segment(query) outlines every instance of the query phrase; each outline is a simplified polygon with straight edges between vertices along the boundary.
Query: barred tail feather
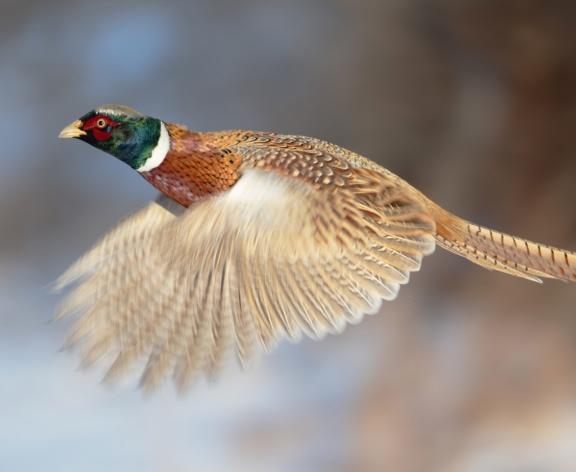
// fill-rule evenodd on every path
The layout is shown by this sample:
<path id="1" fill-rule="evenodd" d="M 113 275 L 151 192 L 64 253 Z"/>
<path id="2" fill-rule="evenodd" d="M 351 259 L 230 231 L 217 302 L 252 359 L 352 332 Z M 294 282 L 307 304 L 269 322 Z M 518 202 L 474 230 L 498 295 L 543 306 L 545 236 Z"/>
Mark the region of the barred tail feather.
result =
<path id="1" fill-rule="evenodd" d="M 436 221 L 436 242 L 443 248 L 488 269 L 500 271 L 508 274 L 538 282 L 542 282 L 541 278 L 548 278 L 571 282 L 576 282 L 576 253 L 550 246 L 533 242 L 474 224 L 453 215 L 439 207 L 435 205 L 431 208 Z"/>

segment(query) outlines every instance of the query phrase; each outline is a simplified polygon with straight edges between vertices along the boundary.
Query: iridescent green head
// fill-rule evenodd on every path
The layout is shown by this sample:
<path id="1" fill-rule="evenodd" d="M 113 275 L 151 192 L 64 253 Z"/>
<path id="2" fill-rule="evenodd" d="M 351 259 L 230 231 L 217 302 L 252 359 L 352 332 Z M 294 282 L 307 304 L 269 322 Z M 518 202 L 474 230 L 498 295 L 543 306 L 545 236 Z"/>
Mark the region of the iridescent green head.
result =
<path id="1" fill-rule="evenodd" d="M 86 114 L 62 130 L 59 137 L 64 138 L 77 138 L 114 156 L 138 171 L 146 171 L 154 158 L 158 158 L 158 152 L 164 157 L 169 149 L 169 139 L 164 124 L 159 120 L 155 118 L 144 116 L 129 107 L 118 105 L 103 105 Z"/>

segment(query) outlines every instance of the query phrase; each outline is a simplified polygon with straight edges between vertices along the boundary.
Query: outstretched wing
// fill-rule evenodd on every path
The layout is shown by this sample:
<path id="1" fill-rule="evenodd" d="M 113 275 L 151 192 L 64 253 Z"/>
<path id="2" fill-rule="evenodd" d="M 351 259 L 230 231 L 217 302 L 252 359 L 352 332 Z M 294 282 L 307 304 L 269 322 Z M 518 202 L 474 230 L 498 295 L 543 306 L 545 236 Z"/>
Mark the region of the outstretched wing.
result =
<path id="1" fill-rule="evenodd" d="M 422 257 L 434 250 L 434 224 L 420 204 L 383 175 L 368 169 L 349 169 L 347 186 L 321 188 L 303 180 L 280 175 L 269 170 L 249 169 L 226 193 L 195 203 L 179 217 L 155 202 L 122 224 L 62 276 L 60 286 L 80 280 L 65 303 L 62 314 L 81 311 L 69 343 L 83 345 L 85 362 L 89 364 L 103 357 L 112 361 L 106 378 L 113 379 L 144 362 L 141 386 L 151 390 L 171 373 L 180 390 L 188 387 L 200 371 L 215 374 L 232 351 L 245 363 L 262 347 L 269 351 L 281 337 L 297 341 L 303 335 L 319 339 L 327 333 L 340 333 L 347 323 L 359 322 L 364 314 L 378 312 L 382 299 L 393 300 L 411 272 L 419 269 Z"/>

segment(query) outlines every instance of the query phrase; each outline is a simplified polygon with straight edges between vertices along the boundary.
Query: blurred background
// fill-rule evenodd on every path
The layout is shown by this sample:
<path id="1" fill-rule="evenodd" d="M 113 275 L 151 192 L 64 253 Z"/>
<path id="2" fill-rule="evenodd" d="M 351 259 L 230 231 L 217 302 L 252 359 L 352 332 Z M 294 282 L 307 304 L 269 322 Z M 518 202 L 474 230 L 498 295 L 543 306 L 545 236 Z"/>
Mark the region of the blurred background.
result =
<path id="1" fill-rule="evenodd" d="M 384 304 L 381 313 L 321 343 L 286 344 L 246 374 L 232 367 L 216 386 L 202 383 L 183 399 L 169 387 L 147 400 L 131 385 L 109 389 L 99 384 L 100 372 L 78 372 L 76 357 L 57 352 L 66 333 L 67 323 L 48 323 L 59 298 L 49 293 L 49 284 L 103 233 L 154 197 L 155 192 L 128 167 L 82 143 L 56 140 L 60 128 L 101 103 L 125 103 L 153 116 L 201 130 L 247 128 L 317 136 L 362 153 L 401 175 L 445 207 L 471 220 L 548 244 L 576 249 L 576 214 L 574 208 L 576 165 L 576 3 L 568 0 L 487 0 L 177 1 L 0 1 L 0 141 L 0 471 L 348 471 L 548 472 L 576 470 L 576 288 L 553 281 L 542 286 L 479 269 L 438 249 L 394 303 Z"/>

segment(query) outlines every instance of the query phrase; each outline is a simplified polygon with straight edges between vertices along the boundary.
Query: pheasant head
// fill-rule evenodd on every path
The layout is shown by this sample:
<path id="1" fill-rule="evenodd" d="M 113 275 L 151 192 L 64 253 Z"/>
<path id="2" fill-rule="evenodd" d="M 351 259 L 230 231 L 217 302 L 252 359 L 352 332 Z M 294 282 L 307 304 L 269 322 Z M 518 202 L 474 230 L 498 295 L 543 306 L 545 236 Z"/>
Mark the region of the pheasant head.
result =
<path id="1" fill-rule="evenodd" d="M 119 105 L 103 105 L 91 111 L 64 128 L 58 136 L 62 138 L 77 138 L 116 157 L 138 172 L 150 183 L 169 198 L 186 207 L 201 198 L 227 190 L 236 182 L 241 159 L 238 155 L 229 153 L 221 149 L 218 142 L 211 140 L 206 134 L 192 131 L 183 126 L 162 121 L 156 118 L 145 116 L 128 107 Z"/>
<path id="2" fill-rule="evenodd" d="M 89 112 L 63 129 L 60 134 L 59 138 L 77 138 L 114 156 L 136 170 L 143 171 L 153 163 L 165 155 L 169 147 L 169 139 L 165 128 L 159 119 L 145 116 L 128 107 L 119 105 L 103 105 Z"/>

